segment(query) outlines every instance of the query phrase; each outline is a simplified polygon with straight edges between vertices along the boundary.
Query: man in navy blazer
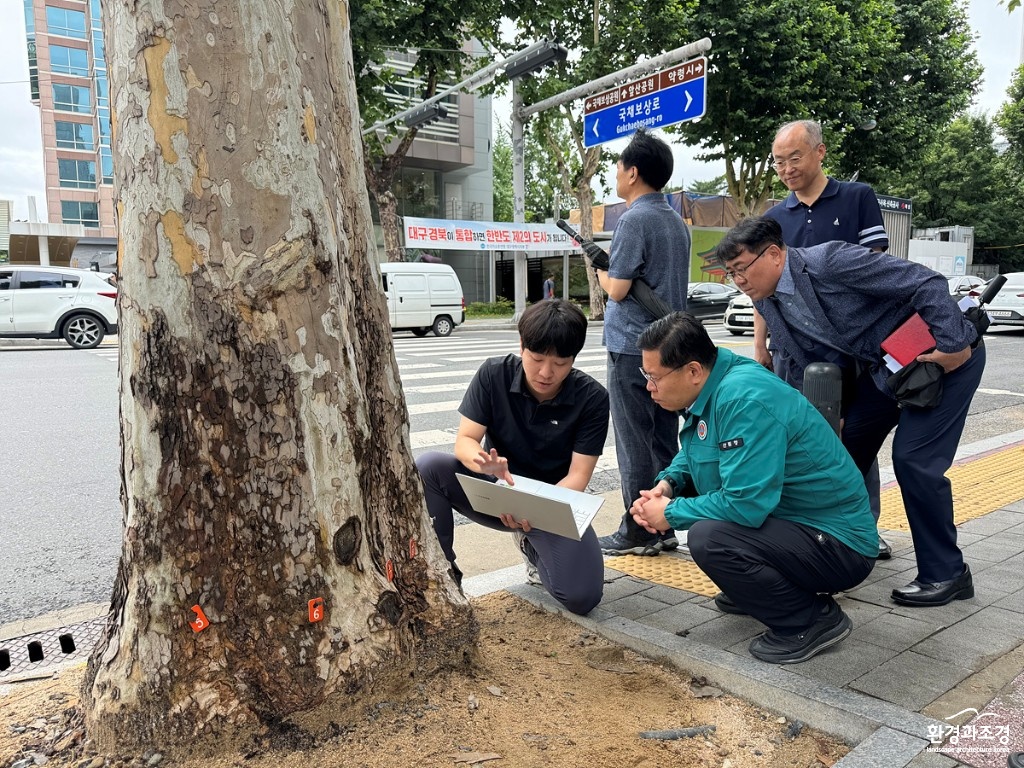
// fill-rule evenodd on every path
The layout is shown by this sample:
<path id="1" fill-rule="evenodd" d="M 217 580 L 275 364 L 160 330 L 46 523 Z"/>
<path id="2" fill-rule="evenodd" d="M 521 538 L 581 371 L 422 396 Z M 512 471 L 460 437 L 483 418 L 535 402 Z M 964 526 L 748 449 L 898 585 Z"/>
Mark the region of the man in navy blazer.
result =
<path id="1" fill-rule="evenodd" d="M 844 391 L 843 443 L 863 473 L 869 469 L 888 434 L 898 425 L 891 453 L 913 539 L 918 568 L 917 578 L 907 586 L 892 590 L 892 599 L 902 605 L 931 606 L 974 597 L 973 580 L 957 543 L 950 484 L 943 474 L 951 466 L 972 398 L 980 382 L 985 362 L 984 346 L 974 326 L 966 320 L 948 292 L 946 278 L 925 266 L 838 240 L 806 248 L 786 248 L 779 223 L 766 217 L 749 217 L 728 232 L 717 248 L 717 257 L 737 286 L 750 297 L 766 322 L 782 358 L 775 361 L 778 374 L 798 388 L 802 384 L 804 368 L 811 362 L 826 360 L 838 364 L 852 388 Z M 928 325 L 936 342 L 936 349 L 916 359 L 937 363 L 943 370 L 944 396 L 936 407 L 899 406 L 886 381 L 890 373 L 883 364 L 881 342 L 916 311 Z"/>

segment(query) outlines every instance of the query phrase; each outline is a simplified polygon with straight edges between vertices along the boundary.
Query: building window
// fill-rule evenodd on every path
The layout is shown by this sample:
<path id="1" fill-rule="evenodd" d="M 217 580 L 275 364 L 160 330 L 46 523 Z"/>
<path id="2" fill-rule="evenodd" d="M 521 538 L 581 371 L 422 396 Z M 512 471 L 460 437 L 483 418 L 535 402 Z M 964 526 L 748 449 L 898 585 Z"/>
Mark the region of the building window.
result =
<path id="1" fill-rule="evenodd" d="M 58 35 L 82 40 L 86 40 L 86 25 L 84 12 L 47 6 L 46 10 L 48 34 Z"/>
<path id="2" fill-rule="evenodd" d="M 35 40 L 34 35 L 29 35 L 27 43 L 27 50 L 30 80 L 30 93 L 31 99 L 34 103 L 38 103 L 39 99 L 39 85 L 37 55 L 37 46 Z"/>
<path id="3" fill-rule="evenodd" d="M 94 130 L 92 124 L 76 123 L 61 121 L 55 121 L 56 143 L 57 148 L 91 151 L 95 149 L 94 142 Z"/>
<path id="4" fill-rule="evenodd" d="M 100 137 L 100 145 L 109 146 L 111 142 L 110 117 L 109 108 L 99 108 L 97 111 L 97 117 L 99 125 Z"/>
<path id="5" fill-rule="evenodd" d="M 53 72 L 61 74 L 83 77 L 87 77 L 89 73 L 88 55 L 86 50 L 82 49 L 53 45 L 50 49 L 51 67 Z"/>
<path id="6" fill-rule="evenodd" d="M 96 91 L 96 100 L 98 109 L 109 109 L 109 95 L 108 82 L 105 73 L 102 77 L 98 71 L 95 79 Z"/>
<path id="7" fill-rule="evenodd" d="M 24 0 L 24 17 L 26 30 L 27 34 L 30 38 L 34 36 L 35 31 L 34 22 L 34 5 L 32 0 Z"/>
<path id="8" fill-rule="evenodd" d="M 429 170 L 403 168 L 394 186 L 394 193 L 397 199 L 399 215 L 430 218 L 439 218 L 442 214 L 440 187 L 440 173 Z"/>
<path id="9" fill-rule="evenodd" d="M 100 152 L 102 178 L 102 184 L 113 184 L 113 163 L 110 147 L 102 146 Z"/>
<path id="10" fill-rule="evenodd" d="M 87 87 L 53 83 L 53 90 L 54 110 L 87 114 L 91 113 L 90 89 Z"/>
<path id="11" fill-rule="evenodd" d="M 75 224 L 95 228 L 99 228 L 98 209 L 97 203 L 93 202 L 61 201 L 62 219 L 64 224 Z"/>
<path id="12" fill-rule="evenodd" d="M 96 185 L 96 161 L 75 160 L 58 158 L 59 183 L 61 187 L 72 188 L 94 189 Z"/>

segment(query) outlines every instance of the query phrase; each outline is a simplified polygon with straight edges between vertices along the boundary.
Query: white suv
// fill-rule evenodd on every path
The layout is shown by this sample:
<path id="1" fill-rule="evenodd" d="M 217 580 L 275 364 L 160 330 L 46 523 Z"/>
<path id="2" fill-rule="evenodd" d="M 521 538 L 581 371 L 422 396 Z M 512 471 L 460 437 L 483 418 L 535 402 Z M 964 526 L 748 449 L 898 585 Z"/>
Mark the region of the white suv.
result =
<path id="1" fill-rule="evenodd" d="M 106 334 L 117 334 L 118 318 L 116 305 L 117 289 L 104 273 L 63 267 L 0 264 L 0 338 L 62 338 L 76 349 L 96 348 Z"/>
<path id="2" fill-rule="evenodd" d="M 732 299 L 727 308 L 723 320 L 723 325 L 732 335 L 742 335 L 749 331 L 753 332 L 753 320 L 754 314 L 752 300 L 746 294 L 740 294 Z"/>

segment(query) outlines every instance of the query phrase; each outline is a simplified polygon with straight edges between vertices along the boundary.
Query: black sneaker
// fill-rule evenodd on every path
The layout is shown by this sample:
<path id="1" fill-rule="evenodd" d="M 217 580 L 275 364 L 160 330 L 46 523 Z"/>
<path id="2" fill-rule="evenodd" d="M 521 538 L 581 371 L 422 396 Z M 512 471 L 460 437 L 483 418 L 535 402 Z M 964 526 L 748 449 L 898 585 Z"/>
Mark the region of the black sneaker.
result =
<path id="1" fill-rule="evenodd" d="M 671 529 L 663 533 L 659 534 L 659 549 L 662 551 L 673 551 L 677 550 L 679 546 L 679 542 L 673 530 Z"/>
<path id="2" fill-rule="evenodd" d="M 800 663 L 808 660 L 822 651 L 838 643 L 852 632 L 852 623 L 850 619 L 834 601 L 830 601 L 817 620 L 806 631 L 793 635 L 782 635 L 770 630 L 753 639 L 749 646 L 749 652 L 756 658 L 769 663 L 781 664 Z"/>
<path id="3" fill-rule="evenodd" d="M 598 538 L 598 542 L 603 554 L 613 556 L 624 555 L 657 556 L 662 548 L 662 541 L 656 537 L 644 542 L 639 542 L 629 539 L 618 531 L 609 535 Z"/>

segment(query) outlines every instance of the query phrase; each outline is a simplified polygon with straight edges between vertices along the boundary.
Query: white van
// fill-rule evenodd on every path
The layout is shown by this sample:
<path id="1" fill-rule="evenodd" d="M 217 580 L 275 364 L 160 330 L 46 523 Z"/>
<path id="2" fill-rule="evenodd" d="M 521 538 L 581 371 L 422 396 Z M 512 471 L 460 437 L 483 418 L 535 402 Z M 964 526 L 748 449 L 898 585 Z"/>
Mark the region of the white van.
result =
<path id="1" fill-rule="evenodd" d="M 380 264 L 383 288 L 388 300 L 389 318 L 393 330 L 410 330 L 414 335 L 423 336 L 431 329 L 436 336 L 448 336 L 456 326 L 463 323 L 465 315 L 465 300 L 460 282 L 452 267 L 446 264 L 424 263 L 385 262 Z"/>

